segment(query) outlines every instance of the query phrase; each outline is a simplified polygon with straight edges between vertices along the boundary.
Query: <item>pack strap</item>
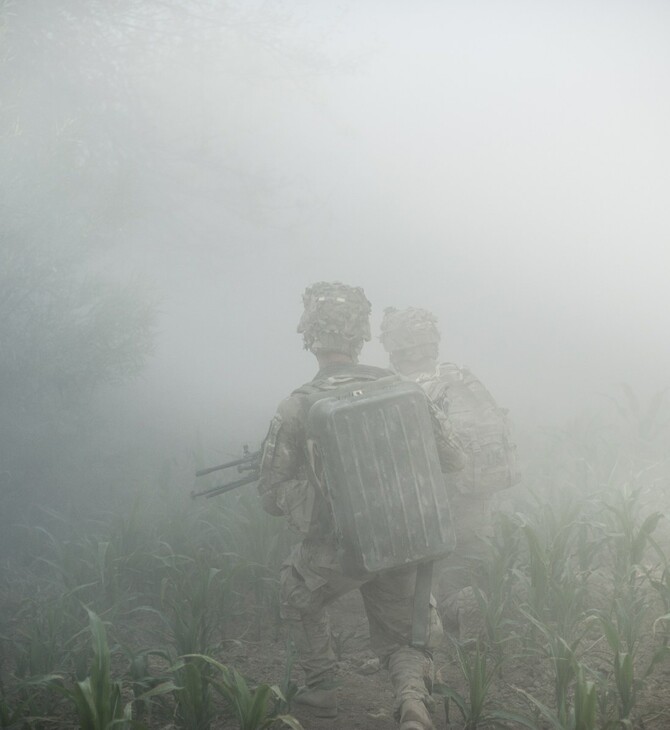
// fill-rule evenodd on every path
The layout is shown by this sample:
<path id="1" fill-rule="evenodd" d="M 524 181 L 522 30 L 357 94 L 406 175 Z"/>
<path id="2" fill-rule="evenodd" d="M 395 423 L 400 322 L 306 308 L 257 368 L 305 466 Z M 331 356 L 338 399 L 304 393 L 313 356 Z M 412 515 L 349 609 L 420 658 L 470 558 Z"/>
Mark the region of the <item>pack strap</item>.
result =
<path id="1" fill-rule="evenodd" d="M 433 561 L 422 563 L 417 566 L 414 598 L 412 616 L 411 639 L 411 645 L 418 650 L 425 650 L 428 643 L 428 629 L 430 621 L 430 615 L 431 609 L 430 600 L 432 583 Z"/>

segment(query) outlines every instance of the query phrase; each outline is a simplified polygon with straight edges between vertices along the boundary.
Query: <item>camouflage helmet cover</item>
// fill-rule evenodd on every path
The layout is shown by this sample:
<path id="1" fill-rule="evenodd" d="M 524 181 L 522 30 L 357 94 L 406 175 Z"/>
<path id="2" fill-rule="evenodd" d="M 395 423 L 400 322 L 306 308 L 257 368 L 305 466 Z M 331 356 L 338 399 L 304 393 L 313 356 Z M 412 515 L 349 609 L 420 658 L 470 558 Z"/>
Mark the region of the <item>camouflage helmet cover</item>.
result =
<path id="1" fill-rule="evenodd" d="M 440 338 L 440 333 L 437 327 L 437 318 L 430 312 L 423 309 L 410 307 L 404 310 L 400 310 L 390 307 L 385 309 L 381 327 L 380 340 L 387 352 L 397 355 L 401 353 L 410 359 L 419 359 L 425 357 L 436 357 Z"/>
<path id="2" fill-rule="evenodd" d="M 369 341 L 371 337 L 369 322 L 371 307 L 362 288 L 348 286 L 339 282 L 318 282 L 307 288 L 303 295 L 304 312 L 296 330 L 303 335 L 304 347 L 310 351 L 325 350 L 343 352 L 354 357 L 358 356 L 365 341 Z"/>

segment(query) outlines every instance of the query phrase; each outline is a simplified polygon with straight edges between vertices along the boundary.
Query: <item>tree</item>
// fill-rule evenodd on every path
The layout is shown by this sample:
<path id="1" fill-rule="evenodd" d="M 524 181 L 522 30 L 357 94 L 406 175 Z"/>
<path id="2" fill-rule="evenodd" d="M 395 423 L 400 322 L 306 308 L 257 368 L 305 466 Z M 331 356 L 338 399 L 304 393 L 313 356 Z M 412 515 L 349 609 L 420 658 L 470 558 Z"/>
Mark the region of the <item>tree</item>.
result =
<path id="1" fill-rule="evenodd" d="M 288 74 L 311 53 L 294 54 L 280 34 L 292 26 L 291 13 L 279 3 L 203 0 L 0 0 L 0 369 L 0 510 L 9 521 L 18 509 L 38 500 L 60 501 L 73 480 L 73 464 L 82 463 L 92 426 L 88 403 L 101 386 L 126 380 L 139 373 L 152 347 L 156 312 L 142 282 L 126 283 L 101 274 L 101 261 L 124 248 L 126 239 L 157 241 L 207 235 L 218 245 L 227 232 L 221 209 L 251 220 L 270 195 L 258 182 L 255 165 L 246 165 L 235 149 L 234 93 L 245 94 L 250 75 L 280 74 L 284 61 Z M 210 83 L 199 96 L 190 94 L 197 115 L 174 89 L 192 89 L 199 76 Z M 237 74 L 233 95 L 226 96 L 226 79 Z M 170 104 L 151 106 L 159 94 L 167 94 Z M 209 145 L 211 129 L 225 141 Z M 206 207 L 211 218 L 197 231 Z M 170 125 L 168 117 L 180 114 L 178 122 Z M 208 102 L 218 100 L 215 114 Z"/>
<path id="2" fill-rule="evenodd" d="M 99 105 L 110 101 L 101 88 L 95 93 L 71 93 L 79 81 L 95 91 L 97 73 L 104 73 L 104 65 L 86 64 L 86 56 L 72 54 L 72 17 L 66 4 L 35 1 L 20 3 L 0 0 L 0 193 L 0 515 L 0 531 L 33 503 L 62 503 L 62 489 L 72 484 L 71 463 L 81 458 L 90 422 L 89 406 L 92 397 L 102 386 L 124 382 L 139 373 L 152 349 L 157 315 L 152 297 L 139 282 L 118 280 L 99 272 L 101 258 L 120 236 L 130 211 L 119 204 L 119 194 L 131 198 L 123 182 L 130 171 L 126 151 L 119 141 L 131 119 L 128 96 L 122 113 L 100 116 Z M 84 34 L 86 47 L 93 53 L 96 39 Z"/>

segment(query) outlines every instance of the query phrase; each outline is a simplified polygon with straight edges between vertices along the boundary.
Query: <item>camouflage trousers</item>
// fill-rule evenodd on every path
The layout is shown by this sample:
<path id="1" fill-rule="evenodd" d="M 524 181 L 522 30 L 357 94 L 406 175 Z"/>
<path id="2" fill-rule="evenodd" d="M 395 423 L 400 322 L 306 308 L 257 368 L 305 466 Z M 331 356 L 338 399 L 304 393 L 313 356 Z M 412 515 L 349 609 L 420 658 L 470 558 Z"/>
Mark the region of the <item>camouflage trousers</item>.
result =
<path id="1" fill-rule="evenodd" d="M 358 580 L 344 575 L 337 561 L 335 545 L 327 541 L 304 541 L 296 546 L 282 568 L 280 579 L 280 611 L 298 651 L 298 660 L 305 674 L 306 684 L 310 687 L 333 681 L 335 664 L 329 621 L 326 607 L 339 597 L 355 589 L 360 589 L 368 621 L 372 648 L 379 657 L 381 665 L 389 669 L 396 702 L 396 711 L 405 699 L 417 699 L 430 706 L 429 690 L 433 672 L 431 650 L 441 643 L 443 632 L 435 602 L 431 596 L 430 617 L 426 652 L 410 647 L 412 615 L 416 573 L 416 567 L 405 567 L 386 572 L 368 580 Z"/>
<path id="2" fill-rule="evenodd" d="M 484 630 L 484 624 L 472 586 L 472 567 L 474 562 L 486 555 L 485 538 L 491 534 L 492 526 L 492 498 L 487 496 L 473 498 L 458 493 L 450 498 L 450 503 L 456 536 L 456 548 L 453 553 L 435 564 L 433 588 L 437 598 L 439 612 L 447 631 L 455 634 L 461 640 L 477 638 Z"/>

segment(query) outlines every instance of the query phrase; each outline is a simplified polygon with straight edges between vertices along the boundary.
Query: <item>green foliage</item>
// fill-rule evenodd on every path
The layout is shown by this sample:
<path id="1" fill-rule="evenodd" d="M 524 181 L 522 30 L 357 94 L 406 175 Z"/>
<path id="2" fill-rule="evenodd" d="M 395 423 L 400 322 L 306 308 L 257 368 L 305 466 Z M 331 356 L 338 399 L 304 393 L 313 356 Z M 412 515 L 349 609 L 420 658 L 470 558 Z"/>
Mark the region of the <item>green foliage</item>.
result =
<path id="1" fill-rule="evenodd" d="M 597 688 L 594 682 L 586 679 L 584 668 L 580 665 L 577 670 L 574 691 L 574 700 L 572 714 L 573 722 L 575 730 L 589 730 L 596 728 L 597 718 Z"/>
<path id="2" fill-rule="evenodd" d="M 259 641 L 264 620 L 269 615 L 274 621 L 276 639 L 279 625 L 279 609 L 278 576 L 281 562 L 288 553 L 294 538 L 288 530 L 284 520 L 279 520 L 267 514 L 262 508 L 256 495 L 247 491 L 226 495 L 215 507 L 221 510 L 220 523 L 225 542 L 245 565 L 239 576 L 238 586 L 242 594 L 248 594 L 250 599 L 244 602 L 253 607 L 253 628 L 255 639 Z"/>
<path id="3" fill-rule="evenodd" d="M 90 611 L 91 632 L 93 636 L 94 656 L 90 676 L 76 683 L 73 688 L 66 690 L 67 696 L 74 702 L 78 719 L 82 730 L 106 730 L 121 720 L 126 726 L 132 718 L 130 705 L 123 705 L 121 693 L 121 682 L 111 680 L 110 665 L 110 657 L 102 621 Z"/>
<path id="4" fill-rule="evenodd" d="M 576 680 L 574 692 L 574 704 L 567 713 L 563 714 L 555 712 L 523 689 L 518 689 L 532 704 L 538 711 L 543 720 L 554 730 L 607 730 L 616 726 L 609 722 L 604 725 L 599 725 L 597 717 L 597 705 L 596 686 L 594 682 L 585 679 L 585 674 L 583 668 L 579 667 L 576 673 Z"/>
<path id="5" fill-rule="evenodd" d="M 663 604 L 664 609 L 666 613 L 670 613 L 670 570 L 666 562 L 659 577 L 651 570 L 646 570 L 645 575 L 651 586 L 656 592 Z"/>
<path id="6" fill-rule="evenodd" d="M 88 677 L 71 685 L 64 683 L 59 679 L 54 679 L 53 686 L 73 704 L 79 727 L 83 730 L 109 730 L 113 727 L 130 728 L 144 728 L 132 718 L 132 701 L 124 703 L 122 697 L 123 686 L 121 681 L 113 679 L 111 672 L 111 655 L 103 622 L 93 611 L 86 609 L 88 616 L 93 649 L 93 657 Z M 175 687 L 170 681 L 153 688 L 139 697 L 147 701 L 150 697 L 172 691 Z"/>
<path id="7" fill-rule="evenodd" d="M 500 660 L 491 662 L 489 657 L 477 641 L 474 649 L 467 648 L 455 642 L 456 653 L 460 670 L 467 684 L 468 696 L 464 696 L 445 683 L 436 683 L 433 687 L 433 693 L 443 698 L 447 723 L 450 718 L 450 708 L 452 702 L 456 705 L 464 722 L 464 730 L 474 730 L 488 726 L 504 727 L 510 722 L 514 722 L 518 726 L 536 729 L 531 720 L 521 715 L 504 710 L 487 708 L 487 697 L 492 682 L 500 666 Z"/>
<path id="8" fill-rule="evenodd" d="M 570 635 L 586 608 L 588 568 L 598 549 L 598 542 L 588 542 L 590 527 L 584 520 L 583 515 L 589 513 L 589 503 L 563 495 L 557 500 L 548 501 L 537 496 L 535 509 L 520 518 L 522 533 L 526 541 L 528 566 L 518 574 L 527 587 L 527 603 L 532 614 L 540 623 L 556 625 L 563 636 Z"/>
<path id="9" fill-rule="evenodd" d="M 627 595 L 628 601 L 615 600 L 613 615 L 609 617 L 597 612 L 595 614 L 613 654 L 611 662 L 610 676 L 603 682 L 613 681 L 619 702 L 618 719 L 622 721 L 629 721 L 636 706 L 638 693 L 642 688 L 646 679 L 650 676 L 657 664 L 668 657 L 668 649 L 665 642 L 654 650 L 645 667 L 638 669 L 638 649 L 640 644 L 643 622 L 644 600 L 638 591 L 631 590 Z M 608 691 L 606 685 L 603 691 Z"/>
<path id="10" fill-rule="evenodd" d="M 559 722 L 566 722 L 569 715 L 570 705 L 569 700 L 571 686 L 577 675 L 579 666 L 576 651 L 583 638 L 586 628 L 572 640 L 567 640 L 554 629 L 538 620 L 529 612 L 521 611 L 525 617 L 539 632 L 543 639 L 534 649 L 544 655 L 549 661 L 552 667 L 554 683 L 554 698 L 556 709 L 556 715 Z"/>
<path id="11" fill-rule="evenodd" d="M 473 588 L 479 609 L 484 621 L 487 641 L 494 652 L 499 654 L 514 625 L 513 616 L 514 596 L 518 586 L 518 566 L 521 559 L 521 533 L 519 520 L 503 513 L 497 513 L 494 522 L 494 535 L 487 540 L 487 550 L 485 556 L 476 562 L 473 568 L 474 578 Z"/>
<path id="12" fill-rule="evenodd" d="M 176 702 L 176 718 L 179 726 L 191 730 L 208 730 L 215 717 L 210 688 L 210 673 L 206 664 L 198 655 L 191 655 L 173 666 L 173 671 L 177 685 L 174 691 L 174 695 Z"/>
<path id="13" fill-rule="evenodd" d="M 149 659 L 155 656 L 164 662 L 165 667 L 169 667 L 170 659 L 168 652 L 160 649 L 145 649 L 136 651 L 122 644 L 121 648 L 128 659 L 128 677 L 133 691 L 135 712 L 138 719 L 151 714 L 153 698 L 158 694 L 162 695 L 169 689 L 175 691 L 176 687 L 173 683 L 173 678 L 167 670 L 164 674 L 156 676 L 151 672 Z"/>
<path id="14" fill-rule="evenodd" d="M 30 589 L 26 587 L 28 595 L 22 597 L 10 624 L 0 638 L 0 645 L 7 649 L 13 668 L 13 680 L 11 684 L 17 691 L 17 696 L 31 715 L 47 715 L 55 709 L 55 699 L 43 678 L 64 673 L 79 678 L 86 677 L 86 669 L 90 656 L 90 649 L 86 634 L 81 628 L 85 613 L 75 592 L 62 591 L 32 575 Z"/>
<path id="15" fill-rule="evenodd" d="M 279 687 L 252 683 L 219 657 L 230 646 L 268 637 L 268 627 L 277 626 L 277 572 L 292 543 L 283 523 L 264 514 L 252 489 L 201 503 L 187 502 L 168 492 L 141 495 L 114 514 L 41 510 L 42 525 L 14 532 L 20 537 L 12 566 L 2 564 L 0 645 L 3 649 L 0 722 L 6 726 L 38 719 L 47 726 L 65 717 L 85 727 L 166 723 L 203 730 L 234 719 L 240 727 L 268 727 L 274 722 L 297 728 L 288 714 L 297 686 L 291 677 L 295 654 L 289 649 Z M 642 467 L 622 483 L 619 475 L 594 484 L 604 465 L 595 463 L 586 489 L 556 473 L 549 481 L 554 486 L 527 499 L 517 499 L 512 510 L 498 513 L 487 553 L 473 563 L 473 590 L 486 630 L 478 642 L 454 648 L 465 690 L 439 683 L 434 690 L 468 727 L 546 727 L 576 730 L 631 728 L 645 721 L 644 694 L 647 680 L 668 655 L 670 596 L 667 560 L 661 548 L 662 511 L 645 505 L 651 477 Z M 520 661 L 529 663 L 554 691 L 549 701 L 517 688 L 536 714 L 534 721 L 496 706 L 492 689 L 506 679 L 505 668 Z M 111 658 L 121 654 L 108 646 L 100 615 L 123 640 L 128 675 L 113 675 Z M 353 634 L 344 630 L 333 638 L 341 656 Z M 82 619 L 88 615 L 89 629 L 82 631 Z"/>
<path id="16" fill-rule="evenodd" d="M 289 638 L 286 643 L 286 658 L 282 680 L 279 687 L 279 692 L 275 694 L 275 702 L 273 714 L 277 716 L 285 715 L 290 713 L 292 702 L 299 690 L 299 686 L 292 678 L 292 673 L 297 654 L 295 647 Z"/>
<path id="17" fill-rule="evenodd" d="M 21 703 L 13 706 L 8 699 L 1 695 L 0 696 L 0 728 L 13 728 L 20 726 L 26 715 L 26 702 Z"/>
<path id="18" fill-rule="evenodd" d="M 646 554 L 651 549 L 657 557 L 664 558 L 652 536 L 663 516 L 661 512 L 655 511 L 641 518 L 641 504 L 640 499 L 642 488 L 639 486 L 631 488 L 626 483 L 620 490 L 616 490 L 602 502 L 607 520 L 605 526 L 606 534 L 613 559 L 614 578 L 617 586 L 631 585 L 635 580 L 636 574 L 643 562 Z"/>
<path id="19" fill-rule="evenodd" d="M 183 556 L 171 555 L 169 576 L 164 578 L 161 587 L 161 602 L 165 608 L 173 647 L 179 656 L 187 655 L 194 657 L 178 663 L 174 669 L 176 682 L 179 686 L 175 693 L 177 704 L 177 717 L 182 727 L 203 730 L 209 728 L 214 716 L 212 707 L 208 667 L 196 655 L 208 653 L 212 650 L 212 615 L 231 583 L 234 572 L 224 576 L 221 570 L 209 566 L 203 558 L 187 559 Z"/>
<path id="20" fill-rule="evenodd" d="M 183 558 L 182 564 L 176 563 L 172 575 L 163 579 L 161 590 L 161 602 L 167 611 L 172 638 L 176 651 L 179 655 L 210 651 L 212 629 L 211 622 L 211 614 L 221 588 L 221 570 L 200 564 L 197 560 L 187 559 L 182 556 L 172 556 L 176 559 Z"/>
<path id="21" fill-rule="evenodd" d="M 110 668 L 110 655 L 103 623 L 95 613 L 87 609 L 89 624 L 93 645 L 93 659 L 89 676 L 71 686 L 56 684 L 67 698 L 73 703 L 80 727 L 84 730 L 108 730 L 112 725 L 121 724 L 129 728 L 132 717 L 130 705 L 123 705 L 120 682 L 112 680 Z"/>
<path id="22" fill-rule="evenodd" d="M 210 678 L 212 687 L 225 698 L 239 724 L 240 730 L 262 730 L 278 722 L 295 730 L 302 730 L 301 726 L 297 719 L 289 715 L 276 715 L 272 712 L 271 703 L 272 698 L 286 701 L 278 687 L 265 684 L 260 684 L 252 688 L 239 672 L 220 663 L 210 657 L 202 656 L 194 657 L 200 659 L 219 672 Z"/>

